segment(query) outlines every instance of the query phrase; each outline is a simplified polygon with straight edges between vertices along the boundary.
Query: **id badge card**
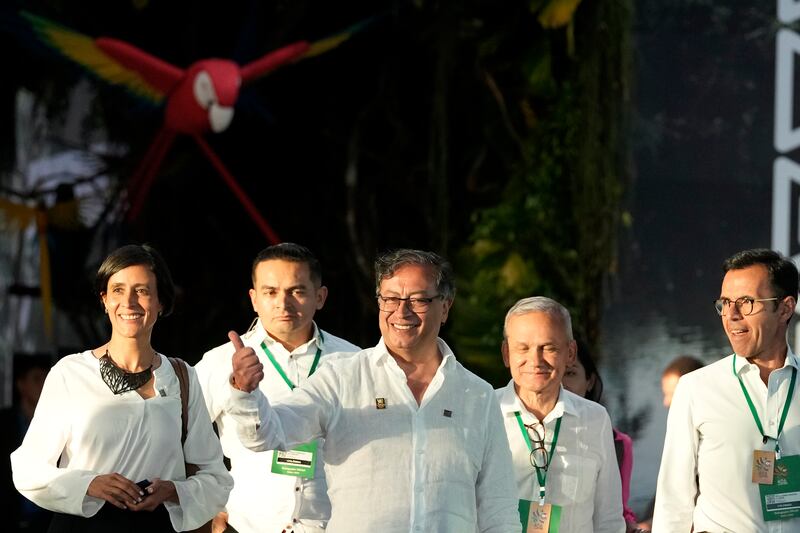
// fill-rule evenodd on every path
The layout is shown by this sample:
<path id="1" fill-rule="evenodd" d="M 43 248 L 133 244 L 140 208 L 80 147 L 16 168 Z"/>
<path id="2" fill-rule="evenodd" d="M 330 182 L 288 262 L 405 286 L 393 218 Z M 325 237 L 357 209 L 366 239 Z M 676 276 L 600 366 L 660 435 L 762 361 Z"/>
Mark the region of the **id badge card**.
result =
<path id="1" fill-rule="evenodd" d="M 763 484 L 758 484 L 762 508 L 763 517 L 765 521 L 771 521 L 782 520 L 800 517 L 800 455 L 785 456 L 775 461 L 773 477 L 773 483 L 769 485 Z"/>
<path id="2" fill-rule="evenodd" d="M 545 504 L 540 506 L 538 502 L 532 502 L 528 500 L 520 499 L 518 506 L 523 533 L 559 533 L 560 525 L 561 506 L 549 504 Z"/>
<path id="3" fill-rule="evenodd" d="M 775 451 L 769 451 L 755 450 L 753 456 L 752 479 L 752 483 L 771 485 L 773 482 L 776 453 Z"/>
<path id="4" fill-rule="evenodd" d="M 317 440 L 312 442 L 300 445 L 288 451 L 273 450 L 272 472 L 278 474 L 305 478 L 310 479 L 314 477 L 317 452 Z"/>

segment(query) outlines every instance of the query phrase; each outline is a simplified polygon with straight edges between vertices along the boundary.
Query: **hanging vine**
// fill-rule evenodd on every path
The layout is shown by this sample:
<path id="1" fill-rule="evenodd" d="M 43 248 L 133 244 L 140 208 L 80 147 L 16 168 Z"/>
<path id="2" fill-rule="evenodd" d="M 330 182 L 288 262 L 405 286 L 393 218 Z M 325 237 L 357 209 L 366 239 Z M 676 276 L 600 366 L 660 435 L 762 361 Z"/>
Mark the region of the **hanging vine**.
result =
<path id="1" fill-rule="evenodd" d="M 575 331 L 593 347 L 598 344 L 604 281 L 615 269 L 616 236 L 623 216 L 621 201 L 629 173 L 627 135 L 630 92 L 630 35 L 631 4 L 624 0 L 605 0 L 579 4 L 574 1 L 531 2 L 531 7 L 540 24 L 529 28 L 529 34 L 514 39 L 528 59 L 504 69 L 496 60 L 503 44 L 494 45 L 484 59 L 487 91 L 497 105 L 497 120 L 507 132 L 507 149 L 518 149 L 518 156 L 507 163 L 508 180 L 494 202 L 472 212 L 469 242 L 460 249 L 457 270 L 460 274 L 460 297 L 455 308 L 454 332 L 462 359 L 498 385 L 508 373 L 498 364 L 504 312 L 519 298 L 542 294 L 557 299 L 571 310 Z M 493 37 L 500 43 L 509 36 Z"/>

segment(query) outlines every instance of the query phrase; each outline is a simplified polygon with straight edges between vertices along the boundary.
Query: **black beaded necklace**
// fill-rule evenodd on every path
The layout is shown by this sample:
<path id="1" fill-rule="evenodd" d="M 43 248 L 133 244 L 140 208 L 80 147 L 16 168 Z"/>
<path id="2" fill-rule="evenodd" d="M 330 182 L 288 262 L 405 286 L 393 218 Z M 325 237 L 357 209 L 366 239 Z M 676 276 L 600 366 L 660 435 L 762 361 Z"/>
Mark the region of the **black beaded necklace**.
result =
<path id="1" fill-rule="evenodd" d="M 152 364 L 145 370 L 138 372 L 127 372 L 116 365 L 110 356 L 107 349 L 105 355 L 100 358 L 100 372 L 103 380 L 112 392 L 117 395 L 136 390 L 144 385 L 151 379 L 152 373 Z"/>

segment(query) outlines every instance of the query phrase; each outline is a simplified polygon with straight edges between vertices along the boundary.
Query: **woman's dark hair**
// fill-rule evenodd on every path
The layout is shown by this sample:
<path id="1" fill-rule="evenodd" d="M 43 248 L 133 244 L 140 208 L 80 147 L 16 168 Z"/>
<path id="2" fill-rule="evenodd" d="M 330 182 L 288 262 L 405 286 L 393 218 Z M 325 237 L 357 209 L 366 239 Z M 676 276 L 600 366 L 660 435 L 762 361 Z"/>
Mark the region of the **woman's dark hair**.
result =
<path id="1" fill-rule="evenodd" d="M 583 366 L 587 380 L 594 376 L 595 381 L 592 387 L 585 393 L 585 398 L 599 403 L 602 397 L 603 389 L 603 382 L 595 364 L 590 350 L 587 344 L 582 339 L 577 339 L 577 358 L 579 363 Z"/>
<path id="2" fill-rule="evenodd" d="M 95 279 L 95 290 L 100 297 L 106 294 L 110 277 L 127 267 L 140 265 L 148 267 L 156 277 L 158 298 L 162 308 L 162 316 L 168 316 L 174 308 L 175 296 L 175 288 L 172 277 L 165 261 L 157 251 L 147 244 L 141 245 L 130 244 L 120 247 L 109 254 L 100 266 Z"/>

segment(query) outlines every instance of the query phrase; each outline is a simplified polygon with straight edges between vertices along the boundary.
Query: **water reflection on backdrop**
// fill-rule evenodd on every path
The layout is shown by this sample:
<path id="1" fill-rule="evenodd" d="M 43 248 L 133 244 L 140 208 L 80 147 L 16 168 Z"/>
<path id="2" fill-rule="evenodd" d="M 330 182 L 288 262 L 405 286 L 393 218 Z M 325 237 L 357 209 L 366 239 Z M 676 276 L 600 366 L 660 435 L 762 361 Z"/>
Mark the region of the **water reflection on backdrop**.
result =
<path id="1" fill-rule="evenodd" d="M 629 305 L 609 310 L 604 323 L 603 356 L 600 372 L 606 383 L 604 400 L 615 426 L 632 436 L 634 443 L 634 467 L 631 482 L 630 506 L 638 516 L 643 517 L 654 495 L 665 433 L 667 410 L 662 404 L 661 377 L 664 369 L 675 356 L 682 354 L 691 354 L 708 364 L 732 352 L 712 306 L 708 303 L 709 319 L 693 325 L 682 325 L 652 310 L 636 313 Z"/>

